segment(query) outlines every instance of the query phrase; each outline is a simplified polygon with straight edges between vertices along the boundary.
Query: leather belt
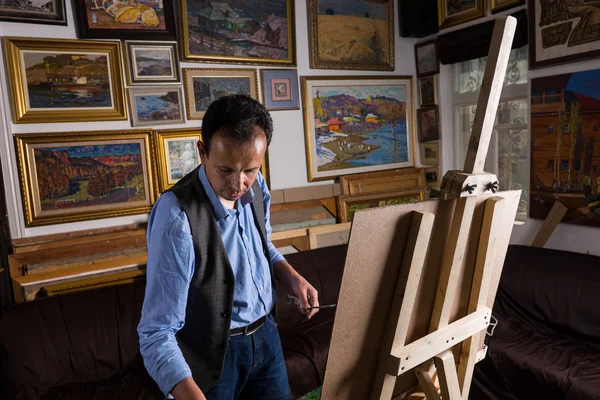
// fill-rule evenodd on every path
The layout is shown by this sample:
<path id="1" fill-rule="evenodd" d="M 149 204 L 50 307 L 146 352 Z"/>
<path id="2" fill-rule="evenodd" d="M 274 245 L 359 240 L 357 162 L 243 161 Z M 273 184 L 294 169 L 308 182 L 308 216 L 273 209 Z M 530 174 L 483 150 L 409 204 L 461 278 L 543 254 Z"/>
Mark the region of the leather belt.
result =
<path id="1" fill-rule="evenodd" d="M 252 324 L 242 327 L 231 329 L 230 330 L 230 337 L 239 336 L 243 335 L 246 336 L 253 334 L 255 332 L 263 326 L 267 316 L 263 316 Z"/>

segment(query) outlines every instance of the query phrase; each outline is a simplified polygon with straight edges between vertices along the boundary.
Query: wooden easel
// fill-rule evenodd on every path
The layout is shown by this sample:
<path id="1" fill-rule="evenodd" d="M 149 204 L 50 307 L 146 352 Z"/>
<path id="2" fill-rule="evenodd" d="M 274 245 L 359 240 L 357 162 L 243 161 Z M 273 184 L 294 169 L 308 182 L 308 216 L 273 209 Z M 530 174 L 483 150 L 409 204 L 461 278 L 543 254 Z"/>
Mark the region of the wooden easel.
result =
<path id="1" fill-rule="evenodd" d="M 444 177 L 439 200 L 360 211 L 354 218 L 321 399 L 390 399 L 395 395 L 408 392 L 419 383 L 428 400 L 467 400 L 475 363 L 484 356 L 483 342 L 497 288 L 521 191 L 497 192 L 498 184 L 496 176 L 483 171 L 517 20 L 512 17 L 497 18 L 478 103 L 476 115 L 463 171 L 449 171 Z M 436 389 L 431 378 L 432 360 L 435 364 L 440 382 L 441 395 Z"/>

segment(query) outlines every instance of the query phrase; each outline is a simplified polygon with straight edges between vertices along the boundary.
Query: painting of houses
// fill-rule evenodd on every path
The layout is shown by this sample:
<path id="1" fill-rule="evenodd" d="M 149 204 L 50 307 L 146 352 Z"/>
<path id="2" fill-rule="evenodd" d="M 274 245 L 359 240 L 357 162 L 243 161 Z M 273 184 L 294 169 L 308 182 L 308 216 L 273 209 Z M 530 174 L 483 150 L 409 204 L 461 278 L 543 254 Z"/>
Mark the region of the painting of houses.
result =
<path id="1" fill-rule="evenodd" d="M 290 0 L 260 0 L 238 1 L 233 0 L 205 1 L 187 0 L 185 4 L 184 32 L 185 58 L 192 59 L 211 59 L 226 60 L 233 56 L 237 61 L 255 62 L 266 61 L 276 62 L 283 61 L 293 62 L 293 43 L 287 43 L 293 29 L 291 18 L 293 5 Z"/>
<path id="2" fill-rule="evenodd" d="M 530 214 L 531 218 L 546 218 L 555 201 L 559 201 L 569 208 L 563 222 L 600 227 L 600 149 L 598 143 L 600 139 L 600 69 L 535 79 L 532 80 L 531 110 L 532 160 L 531 177 Z"/>

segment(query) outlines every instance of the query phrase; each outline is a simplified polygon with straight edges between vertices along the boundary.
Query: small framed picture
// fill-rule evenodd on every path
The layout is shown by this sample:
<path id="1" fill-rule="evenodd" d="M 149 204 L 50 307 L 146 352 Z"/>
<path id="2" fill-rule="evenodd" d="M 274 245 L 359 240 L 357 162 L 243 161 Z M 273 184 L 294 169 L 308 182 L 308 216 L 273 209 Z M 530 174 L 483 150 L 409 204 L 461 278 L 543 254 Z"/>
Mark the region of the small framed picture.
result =
<path id="1" fill-rule="evenodd" d="M 433 143 L 424 143 L 420 145 L 421 155 L 421 163 L 425 165 L 438 166 L 439 164 L 439 143 L 435 142 Z"/>
<path id="2" fill-rule="evenodd" d="M 296 110 L 300 109 L 299 103 L 297 70 L 293 69 L 264 69 L 260 71 L 262 88 L 262 95 L 263 103 L 268 110 Z"/>
<path id="3" fill-rule="evenodd" d="M 429 168 L 425 168 L 424 171 L 425 178 L 426 184 L 428 188 L 438 189 L 440 186 L 440 173 L 439 166 L 437 167 Z"/>
<path id="4" fill-rule="evenodd" d="M 161 193 L 175 185 L 178 181 L 194 169 L 201 163 L 199 154 L 197 148 L 197 142 L 202 140 L 201 132 L 201 128 L 183 128 L 179 129 L 159 130 L 154 132 L 157 152 L 155 159 L 158 165 L 159 189 Z"/>
<path id="5" fill-rule="evenodd" d="M 132 88 L 128 89 L 129 99 L 129 103 L 132 117 L 131 121 L 133 126 L 148 126 L 183 123 L 184 122 L 183 111 L 183 98 L 181 85 L 168 87 Z"/>
<path id="6" fill-rule="evenodd" d="M 439 62 L 437 52 L 437 42 L 435 39 L 430 41 L 416 44 L 415 47 L 415 57 L 416 61 L 417 77 L 422 77 L 432 75 L 439 73 Z"/>
<path id="7" fill-rule="evenodd" d="M 258 101 L 258 93 L 257 74 L 256 69 L 232 69 L 184 68 L 184 85 L 187 108 L 187 117 L 189 120 L 198 119 L 202 119 L 209 105 L 214 101 L 225 95 L 240 94 L 247 95 Z"/>
<path id="8" fill-rule="evenodd" d="M 0 0 L 0 21 L 16 22 L 36 24 L 67 25 L 67 19 L 65 9 L 65 0 L 36 1 Z"/>
<path id="9" fill-rule="evenodd" d="M 177 42 L 171 42 L 167 41 L 163 42 L 157 41 L 152 42 L 142 41 L 124 41 L 124 50 L 127 66 L 126 66 L 128 85 L 147 85 L 180 83 L 180 78 Z"/>
<path id="10" fill-rule="evenodd" d="M 423 108 L 417 110 L 418 131 L 419 135 L 419 142 L 425 142 L 439 140 L 439 121 L 438 106 L 431 106 Z"/>
<path id="11" fill-rule="evenodd" d="M 418 79 L 419 85 L 419 105 L 424 106 L 437 105 L 437 75 L 427 77 Z"/>

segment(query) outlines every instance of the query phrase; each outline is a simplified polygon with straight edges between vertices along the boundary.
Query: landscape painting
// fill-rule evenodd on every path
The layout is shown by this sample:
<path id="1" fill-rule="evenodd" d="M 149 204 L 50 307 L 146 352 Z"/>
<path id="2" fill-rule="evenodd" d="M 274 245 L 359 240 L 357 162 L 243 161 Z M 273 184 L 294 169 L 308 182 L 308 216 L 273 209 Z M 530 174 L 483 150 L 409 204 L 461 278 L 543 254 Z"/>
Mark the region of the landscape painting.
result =
<path id="1" fill-rule="evenodd" d="M 303 77 L 302 81 L 305 112 L 305 127 L 309 181 L 350 174 L 413 166 L 413 135 L 411 77 Z"/>
<path id="2" fill-rule="evenodd" d="M 569 209 L 562 222 L 583 225 L 600 227 L 600 70 L 585 71 L 533 79 L 531 83 L 531 141 L 532 160 L 530 182 L 530 208 L 529 213 L 532 218 L 545 219 L 555 202 L 559 201 Z"/>
<path id="3" fill-rule="evenodd" d="M 23 66 L 26 72 L 27 97 L 30 109 L 71 109 L 112 107 L 112 101 L 107 54 L 28 51 L 22 53 Z"/>
<path id="4" fill-rule="evenodd" d="M 18 0 L 0 0 L 0 21 L 6 21 L 28 23 L 50 24 L 57 25 L 67 25 L 65 10 L 64 0 L 30 0 L 26 1 Z"/>
<path id="5" fill-rule="evenodd" d="M 186 98 L 188 110 L 188 119 L 201 119 L 211 103 L 223 96 L 235 94 L 246 95 L 256 99 L 258 90 L 257 85 L 257 77 L 256 70 L 232 69 L 215 70 L 209 69 L 184 69 Z"/>
<path id="6" fill-rule="evenodd" d="M 456 25 L 479 18 L 486 16 L 486 8 L 487 0 L 438 0 L 439 15 L 438 16 L 440 28 L 444 28 Z"/>
<path id="7" fill-rule="evenodd" d="M 343 195 L 338 197 L 338 207 L 340 214 L 340 219 L 342 223 L 348 222 L 352 221 L 355 213 L 360 210 L 402 204 L 417 202 L 421 201 L 425 199 L 424 189 L 416 189 L 413 190 L 389 191 L 377 193 L 372 193 L 352 195 Z"/>
<path id="8" fill-rule="evenodd" d="M 309 18 L 309 37 L 311 60 L 311 68 L 331 68 L 373 70 L 394 70 L 393 0 L 309 0 L 308 6 Z"/>
<path id="9" fill-rule="evenodd" d="M 134 209 L 148 210 L 154 201 L 153 184 L 148 165 L 148 149 L 150 132 L 135 131 L 132 138 L 121 138 L 105 135 L 103 139 L 90 140 L 83 137 L 85 133 L 70 133 L 45 139 L 41 134 L 17 135 L 17 144 L 22 172 L 24 199 L 28 204 L 27 211 L 31 213 L 27 218 L 28 222 L 36 224 L 55 222 L 66 222 L 70 220 L 98 218 L 107 213 L 115 216 L 121 212 L 130 213 Z M 74 139 L 68 143 L 59 139 Z"/>
<path id="10" fill-rule="evenodd" d="M 133 89 L 129 89 L 130 101 L 130 105 L 132 109 L 132 126 L 150 126 L 166 124 L 184 123 L 181 86 L 167 88 Z"/>
<path id="11" fill-rule="evenodd" d="M 187 0 L 182 2 L 183 25 L 182 34 L 185 60 L 194 61 L 240 62 L 253 64 L 260 63 L 279 65 L 295 65 L 294 34 L 294 0 L 240 0 L 205 1 Z"/>

